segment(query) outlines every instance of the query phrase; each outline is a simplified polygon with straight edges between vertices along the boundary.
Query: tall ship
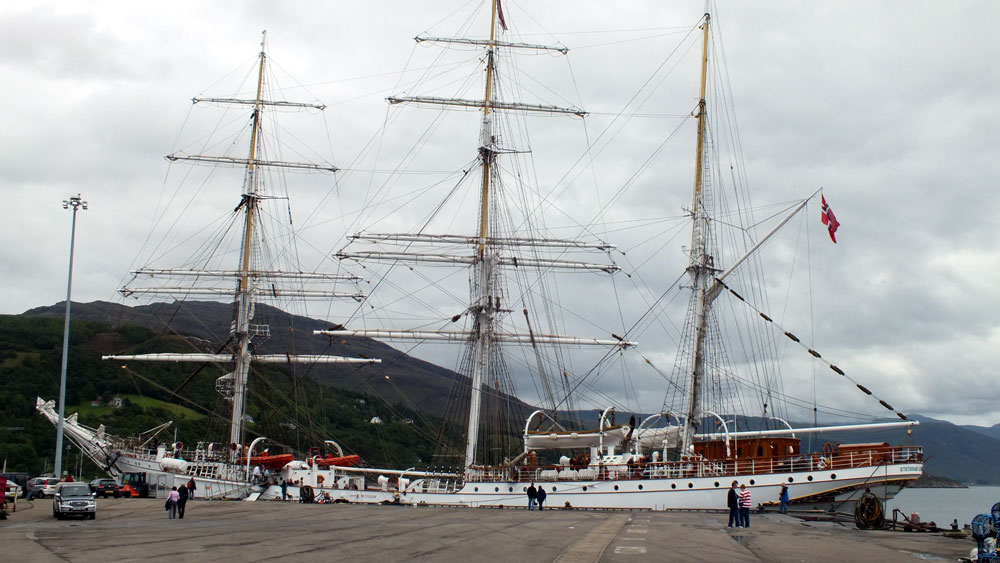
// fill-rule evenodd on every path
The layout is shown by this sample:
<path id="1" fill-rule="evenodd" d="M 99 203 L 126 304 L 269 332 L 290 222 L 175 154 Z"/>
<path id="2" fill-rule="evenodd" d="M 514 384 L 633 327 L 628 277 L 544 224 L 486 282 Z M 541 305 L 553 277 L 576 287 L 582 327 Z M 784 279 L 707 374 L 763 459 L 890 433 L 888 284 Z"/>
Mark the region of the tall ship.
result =
<path id="1" fill-rule="evenodd" d="M 263 461 L 255 444 L 245 444 L 239 398 L 250 362 L 270 360 L 252 353 L 252 340 L 261 330 L 251 322 L 255 297 L 274 290 L 258 280 L 276 273 L 258 269 L 252 252 L 254 205 L 262 199 L 251 180 L 262 163 L 252 140 L 239 206 L 245 228 L 238 269 L 210 275 L 236 280 L 232 349 L 192 360 L 233 363 L 233 374 L 218 386 L 233 393 L 232 430 L 224 449 L 199 447 L 182 467 L 167 447 L 141 455 L 98 429 L 81 428 L 71 417 L 66 434 L 109 467 L 154 473 L 169 486 L 194 477 L 227 496 L 273 499 L 304 495 L 340 502 L 478 506 L 522 506 L 528 486 L 544 487 L 549 506 L 581 508 L 716 509 L 732 481 L 750 486 L 756 502 L 776 501 L 783 486 L 794 505 L 835 510 L 849 509 L 866 490 L 888 499 L 922 474 L 923 448 L 880 441 L 804 447 L 803 440 L 848 431 L 897 431 L 908 438 L 913 422 L 793 333 L 770 308 L 759 252 L 814 201 L 819 192 L 785 207 L 766 232 L 758 232 L 746 199 L 726 202 L 731 187 L 716 152 L 725 136 L 710 104 L 713 25 L 707 12 L 685 37 L 701 52 L 697 102 L 683 121 L 694 125 L 694 188 L 678 221 L 687 227 L 682 249 L 685 261 L 672 285 L 659 269 L 650 274 L 599 233 L 614 232 L 602 219 L 549 224 L 571 213 L 554 205 L 563 188 L 542 186 L 533 167 L 536 152 L 526 126 L 538 116 L 576 120 L 588 115 L 580 107 L 514 98 L 528 88 L 515 63 L 528 55 L 566 56 L 568 49 L 524 40 L 514 33 L 517 14 L 505 13 L 500 0 L 486 0 L 483 34 L 474 35 L 471 17 L 459 37 L 417 36 L 417 43 L 467 55 L 464 63 L 481 65 L 450 85 L 456 95 L 397 94 L 387 98 L 392 107 L 419 106 L 443 115 L 475 113 L 478 130 L 458 171 L 426 185 L 392 194 L 387 181 L 365 195 L 367 206 L 354 222 L 359 228 L 336 255 L 345 272 L 358 271 L 372 289 L 366 294 L 316 295 L 322 299 L 346 298 L 356 302 L 333 327 L 316 333 L 337 341 L 366 338 L 388 342 L 452 367 L 459 375 L 437 435 L 434 458 L 420 468 L 382 468 L 321 462 L 315 457 L 275 460 L 277 481 L 252 484 L 251 467 Z M 863 393 L 899 420 L 840 425 L 795 426 L 784 417 L 780 359 L 789 346 L 847 383 L 839 389 Z M 429 140 L 440 126 L 437 120 L 420 130 L 418 147 L 407 152 L 390 176 L 437 147 L 462 145 L 453 139 Z M 639 377 L 654 379 L 663 390 L 663 404 L 654 409 L 629 408 L 620 397 L 648 395 L 649 383 L 635 385 Z M 179 356 L 116 355 L 115 361 L 186 361 Z M 661 367 L 664 337 L 677 348 L 672 367 Z M 676 247 L 680 230 L 652 219 L 644 223 L 669 234 Z M 270 103 L 258 90 L 251 114 L 255 120 Z M 137 275 L 198 275 L 178 270 L 140 270 Z M 310 358 L 302 361 L 373 362 L 375 358 Z M 628 293 L 644 306 L 621 305 L 621 293 Z M 617 193 L 596 215 L 612 215 Z M 591 329 L 591 334 L 569 335 L 566 327 Z M 687 308 L 674 306 L 674 296 L 686 294 Z M 667 314 L 682 310 L 684 322 L 675 324 Z M 38 408 L 52 420 L 51 404 L 40 402 Z M 616 316 L 615 322 L 593 321 L 593 315 Z M 625 390 L 609 391 L 614 376 Z M 385 228 L 413 225 L 408 232 Z M 579 282 L 585 275 L 604 283 Z M 734 225 L 738 236 L 721 232 Z"/>

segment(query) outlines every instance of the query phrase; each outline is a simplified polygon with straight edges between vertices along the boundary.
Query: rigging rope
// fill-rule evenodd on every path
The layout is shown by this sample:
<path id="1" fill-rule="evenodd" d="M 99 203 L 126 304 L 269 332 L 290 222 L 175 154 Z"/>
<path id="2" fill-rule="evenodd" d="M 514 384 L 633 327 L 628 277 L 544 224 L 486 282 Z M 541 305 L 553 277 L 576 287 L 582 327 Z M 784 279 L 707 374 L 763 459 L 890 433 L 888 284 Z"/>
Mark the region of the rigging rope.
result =
<path id="1" fill-rule="evenodd" d="M 830 369 L 843 377 L 852 383 L 860 390 L 874 399 L 878 401 L 881 406 L 893 412 L 902 420 L 909 420 L 907 416 L 901 412 L 895 410 L 892 405 L 880 398 L 867 388 L 849 376 L 839 367 L 822 357 L 820 353 L 804 344 L 796 335 L 786 330 L 773 320 L 772 318 L 742 297 L 739 293 L 730 288 L 723 282 L 716 278 L 715 281 L 737 298 L 759 314 L 759 316 L 779 329 L 789 339 L 797 344 L 815 358 L 826 364 Z"/>

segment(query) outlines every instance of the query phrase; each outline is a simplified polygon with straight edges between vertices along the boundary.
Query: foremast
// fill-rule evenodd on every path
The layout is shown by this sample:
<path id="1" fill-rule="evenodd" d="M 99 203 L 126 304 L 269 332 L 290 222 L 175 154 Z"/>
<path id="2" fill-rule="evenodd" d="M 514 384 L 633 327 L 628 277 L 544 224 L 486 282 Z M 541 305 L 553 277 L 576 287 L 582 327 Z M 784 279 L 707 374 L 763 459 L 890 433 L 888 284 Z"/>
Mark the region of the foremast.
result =
<path id="1" fill-rule="evenodd" d="M 693 227 L 691 249 L 687 271 L 692 281 L 695 313 L 694 320 L 694 359 L 690 377 L 689 400 L 686 415 L 682 452 L 689 453 L 694 437 L 698 433 L 703 412 L 701 405 L 706 365 L 708 321 L 714 296 L 710 292 L 710 285 L 716 272 L 713 257 L 709 254 L 708 241 L 710 226 L 704 191 L 704 170 L 707 165 L 705 142 L 707 115 L 706 95 L 710 14 L 706 13 L 701 27 L 703 31 L 703 49 L 701 62 L 700 94 L 697 118 L 697 139 L 695 177 L 692 206 Z"/>
<path id="2" fill-rule="evenodd" d="M 568 50 L 562 47 L 498 41 L 498 24 L 507 29 L 499 9 L 499 0 L 492 0 L 489 39 L 485 41 L 474 39 L 417 37 L 416 41 L 481 45 L 486 47 L 484 96 L 482 100 L 413 96 L 388 98 L 389 104 L 408 103 L 480 108 L 482 116 L 478 157 L 481 170 L 478 232 L 476 236 L 412 234 L 402 235 L 361 233 L 350 237 L 353 241 L 428 243 L 449 242 L 469 245 L 470 255 L 372 251 L 338 252 L 340 259 L 431 262 L 467 264 L 473 268 L 469 307 L 466 312 L 473 318 L 471 331 L 343 330 L 316 331 L 331 337 L 360 336 L 406 340 L 436 339 L 462 341 L 471 347 L 470 398 L 464 459 L 465 474 L 476 464 L 484 386 L 490 379 L 492 366 L 499 360 L 501 343 L 575 345 L 594 345 L 608 347 L 626 347 L 633 344 L 622 339 L 589 339 L 558 335 L 536 335 L 530 329 L 527 334 L 507 333 L 500 331 L 502 319 L 509 311 L 501 308 L 501 267 L 520 267 L 552 269 L 581 269 L 614 273 L 619 269 L 614 263 L 606 264 L 540 259 L 529 254 L 526 258 L 508 251 L 540 248 L 573 250 L 586 249 L 607 252 L 614 247 L 606 244 L 582 244 L 578 241 L 506 237 L 495 231 L 497 220 L 491 215 L 496 158 L 500 152 L 494 132 L 493 121 L 496 110 L 573 114 L 583 117 L 586 113 L 580 109 L 494 100 L 495 59 L 498 48 L 544 50 L 565 54 Z"/>
<path id="3" fill-rule="evenodd" d="M 234 356 L 232 411 L 230 426 L 230 444 L 242 444 L 243 422 L 245 415 L 245 397 L 250 365 L 250 346 L 251 342 L 250 321 L 252 314 L 253 297 L 250 291 L 250 273 L 255 220 L 260 199 L 260 188 L 256 158 L 262 123 L 264 72 L 267 58 L 265 46 L 266 32 L 264 34 L 259 55 L 258 78 L 252 116 L 252 127 L 242 200 L 240 204 L 244 211 L 244 227 L 240 259 L 239 282 L 236 296 L 237 308 L 237 316 L 233 334 L 236 340 L 236 350 Z"/>
<path id="4" fill-rule="evenodd" d="M 351 358 L 335 356 L 278 354 L 258 355 L 253 353 L 255 337 L 265 338 L 270 334 L 267 326 L 252 323 L 258 294 L 264 291 L 275 297 L 296 297 L 309 299 L 348 298 L 362 300 L 362 293 L 279 288 L 278 282 L 292 280 L 303 282 L 357 281 L 357 277 L 315 272 L 285 272 L 262 268 L 258 228 L 261 201 L 265 198 L 261 169 L 267 167 L 336 172 L 337 168 L 331 165 L 266 160 L 262 158 L 263 122 L 266 110 L 272 107 L 298 107 L 324 110 L 324 105 L 264 99 L 264 92 L 267 60 L 265 31 L 262 35 L 257 72 L 256 94 L 253 100 L 197 97 L 192 101 L 248 106 L 252 108 L 248 157 L 243 159 L 221 156 L 174 154 L 167 156 L 167 160 L 224 165 L 242 164 L 245 170 L 241 198 L 233 213 L 243 213 L 238 270 L 139 269 L 133 272 L 134 277 L 210 280 L 236 279 L 234 300 L 235 312 L 230 334 L 231 344 L 230 353 L 176 353 L 104 356 L 103 359 L 147 361 L 231 363 L 234 370 L 216 381 L 216 389 L 232 402 L 229 437 L 229 454 L 231 463 L 244 456 L 243 451 L 247 388 L 251 366 L 254 362 L 267 363 L 379 363 L 379 359 Z M 182 294 L 186 296 L 210 296 L 233 295 L 233 289 L 215 285 L 207 287 L 144 287 L 126 286 L 119 291 L 126 296 L 141 294 Z"/>

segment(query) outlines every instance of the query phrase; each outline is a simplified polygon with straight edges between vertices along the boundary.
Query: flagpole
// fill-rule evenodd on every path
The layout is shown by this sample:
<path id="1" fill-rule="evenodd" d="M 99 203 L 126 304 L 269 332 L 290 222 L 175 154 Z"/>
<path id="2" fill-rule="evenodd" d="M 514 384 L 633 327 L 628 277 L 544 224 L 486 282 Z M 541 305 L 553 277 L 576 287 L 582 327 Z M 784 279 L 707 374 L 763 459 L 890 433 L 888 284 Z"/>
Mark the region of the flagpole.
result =
<path id="1" fill-rule="evenodd" d="M 72 217 L 71 238 L 65 315 L 64 330 L 58 410 L 58 416 L 57 435 L 54 468 L 54 474 L 57 478 L 61 478 L 62 472 L 62 456 L 64 428 L 65 394 L 68 359 L 70 322 L 71 296 L 76 217 L 79 209 L 87 210 L 87 204 L 79 195 L 63 201 L 63 208 L 68 209 L 72 207 Z"/>

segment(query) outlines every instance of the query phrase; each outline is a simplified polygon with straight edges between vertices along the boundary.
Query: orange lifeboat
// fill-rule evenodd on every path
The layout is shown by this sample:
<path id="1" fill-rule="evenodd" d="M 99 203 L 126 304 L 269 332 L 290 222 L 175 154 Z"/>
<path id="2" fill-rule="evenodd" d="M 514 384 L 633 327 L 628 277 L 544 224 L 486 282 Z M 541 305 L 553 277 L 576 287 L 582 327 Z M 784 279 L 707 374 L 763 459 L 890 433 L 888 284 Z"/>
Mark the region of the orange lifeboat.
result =
<path id="1" fill-rule="evenodd" d="M 293 454 L 286 454 L 250 456 L 250 466 L 259 466 L 263 469 L 269 469 L 273 470 L 282 468 L 294 459 Z M 239 460 L 239 464 L 246 464 L 246 458 L 244 457 Z"/>
<path id="2" fill-rule="evenodd" d="M 357 455 L 335 456 L 329 453 L 326 457 L 316 458 L 316 465 L 319 467 L 328 467 L 332 466 L 345 467 L 352 467 L 360 462 L 360 456 Z"/>

